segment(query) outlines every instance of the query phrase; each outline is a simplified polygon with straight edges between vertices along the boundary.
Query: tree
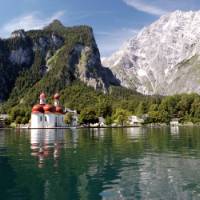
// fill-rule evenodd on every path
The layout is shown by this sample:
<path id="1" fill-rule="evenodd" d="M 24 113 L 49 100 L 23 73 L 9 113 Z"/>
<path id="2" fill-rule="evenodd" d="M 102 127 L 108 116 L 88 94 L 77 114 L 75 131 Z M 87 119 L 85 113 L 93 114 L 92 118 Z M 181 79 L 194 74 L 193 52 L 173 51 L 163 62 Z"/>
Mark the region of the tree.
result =
<path id="1" fill-rule="evenodd" d="M 151 106 L 150 104 L 149 111 L 150 112 L 158 111 L 158 105 L 156 104 L 152 104 Z"/>
<path id="2" fill-rule="evenodd" d="M 160 117 L 160 113 L 157 111 L 151 111 L 149 112 L 148 113 L 148 122 L 153 123 L 157 123 L 161 121 Z"/>
<path id="3" fill-rule="evenodd" d="M 128 111 L 120 108 L 118 108 L 115 113 L 113 117 L 113 118 L 116 123 L 122 125 L 120 126 L 124 126 L 128 120 L 129 115 L 130 115 Z"/>
<path id="4" fill-rule="evenodd" d="M 16 117 L 21 116 L 21 113 L 19 108 L 15 107 L 11 110 L 10 115 L 11 122 L 13 122 L 18 118 Z"/>
<path id="5" fill-rule="evenodd" d="M 16 120 L 15 121 L 17 125 L 22 123 L 22 117 L 21 116 L 17 116 Z"/>
<path id="6" fill-rule="evenodd" d="M 140 102 L 136 110 L 136 115 L 139 116 L 145 114 L 146 110 L 146 107 L 144 102 Z"/>
<path id="7" fill-rule="evenodd" d="M 106 115 L 105 121 L 106 125 L 111 125 L 113 121 L 112 118 L 113 117 L 107 116 Z"/>
<path id="8" fill-rule="evenodd" d="M 29 120 L 27 119 L 29 118 L 23 117 L 21 121 L 22 124 L 27 124 Z"/>
<path id="9" fill-rule="evenodd" d="M 170 115 L 168 116 L 172 116 L 176 114 L 177 114 L 178 109 L 178 105 L 177 105 L 180 98 L 180 96 L 178 95 L 174 95 L 176 96 L 168 96 L 163 99 L 159 107 L 160 112 L 161 111 L 164 111 L 168 113 Z"/>
<path id="10" fill-rule="evenodd" d="M 80 124 L 84 124 L 97 123 L 99 122 L 99 119 L 98 119 L 96 111 L 92 108 L 85 108 L 87 109 L 83 109 L 80 114 L 79 119 Z"/>
<path id="11" fill-rule="evenodd" d="M 71 124 L 71 123 L 73 119 L 73 114 L 69 112 L 65 114 L 64 119 L 65 124 Z"/>
<path id="12" fill-rule="evenodd" d="M 169 124 L 170 120 L 170 116 L 168 112 L 166 111 L 161 110 L 160 112 L 159 110 L 159 119 L 161 123 L 165 123 Z"/>
<path id="13" fill-rule="evenodd" d="M 101 116 L 105 118 L 107 116 L 111 116 L 112 114 L 112 107 L 110 102 L 105 98 L 103 99 L 99 99 L 99 101 L 97 105 L 96 105 L 98 112 L 98 116 Z"/>

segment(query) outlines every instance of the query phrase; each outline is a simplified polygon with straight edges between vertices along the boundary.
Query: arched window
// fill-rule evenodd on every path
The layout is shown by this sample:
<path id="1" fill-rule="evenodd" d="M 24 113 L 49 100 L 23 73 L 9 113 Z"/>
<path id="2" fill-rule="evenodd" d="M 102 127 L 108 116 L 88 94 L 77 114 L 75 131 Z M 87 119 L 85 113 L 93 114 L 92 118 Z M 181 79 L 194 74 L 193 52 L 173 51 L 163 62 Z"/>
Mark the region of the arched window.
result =
<path id="1" fill-rule="evenodd" d="M 47 116 L 45 116 L 45 122 L 47 122 Z"/>

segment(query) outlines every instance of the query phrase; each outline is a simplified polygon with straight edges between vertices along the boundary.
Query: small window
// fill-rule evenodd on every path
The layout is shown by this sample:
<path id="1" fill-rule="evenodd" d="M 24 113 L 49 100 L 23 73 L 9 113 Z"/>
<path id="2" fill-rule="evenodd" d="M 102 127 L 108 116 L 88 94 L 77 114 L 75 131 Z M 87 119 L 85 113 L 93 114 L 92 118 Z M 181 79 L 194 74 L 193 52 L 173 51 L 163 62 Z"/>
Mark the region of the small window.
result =
<path id="1" fill-rule="evenodd" d="M 58 120 L 56 116 L 55 121 L 55 126 L 59 125 L 58 124 Z"/>
<path id="2" fill-rule="evenodd" d="M 40 116 L 40 121 L 42 121 L 42 116 Z"/>
<path id="3" fill-rule="evenodd" d="M 47 122 L 47 117 L 45 115 L 45 122 Z"/>

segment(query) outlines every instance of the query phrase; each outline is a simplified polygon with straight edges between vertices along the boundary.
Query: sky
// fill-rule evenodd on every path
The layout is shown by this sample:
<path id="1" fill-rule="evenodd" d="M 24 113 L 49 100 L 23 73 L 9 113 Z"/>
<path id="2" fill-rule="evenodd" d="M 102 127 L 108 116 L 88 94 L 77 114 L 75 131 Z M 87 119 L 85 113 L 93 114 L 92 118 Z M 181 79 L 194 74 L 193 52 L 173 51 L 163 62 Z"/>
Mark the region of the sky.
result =
<path id="1" fill-rule="evenodd" d="M 1 0 L 3 3 L 0 9 L 0 37 L 4 38 L 9 37 L 10 33 L 15 30 L 20 29 L 30 30 L 31 29 L 38 29 L 45 26 L 55 19 L 59 19 L 65 26 L 83 25 L 81 24 L 92 26 L 98 46 L 102 57 L 107 57 L 120 48 L 124 42 L 133 37 L 145 26 L 147 26 L 163 15 L 176 10 L 181 10 L 186 11 L 193 10 L 195 11 L 200 9 L 200 0 L 7 0 L 5 1 Z"/>

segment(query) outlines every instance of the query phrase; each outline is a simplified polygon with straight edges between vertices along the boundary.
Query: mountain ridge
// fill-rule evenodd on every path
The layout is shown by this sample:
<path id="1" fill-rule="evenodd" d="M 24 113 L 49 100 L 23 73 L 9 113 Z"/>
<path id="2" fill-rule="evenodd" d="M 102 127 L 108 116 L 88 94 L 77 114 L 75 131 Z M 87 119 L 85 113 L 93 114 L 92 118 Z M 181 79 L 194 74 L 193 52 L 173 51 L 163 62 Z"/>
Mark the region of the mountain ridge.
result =
<path id="1" fill-rule="evenodd" d="M 28 31 L 20 30 L 13 31 L 10 38 L 4 39 L 0 39 L 0 79 L 1 83 L 0 90 L 1 91 L 0 100 L 2 102 L 9 101 L 13 105 L 29 101 L 30 105 L 34 103 L 38 97 L 38 93 L 44 91 L 48 94 L 64 89 L 75 81 L 78 80 L 98 90 L 106 91 L 110 85 L 119 85 L 118 80 L 114 77 L 112 73 L 108 68 L 104 68 L 101 64 L 100 55 L 91 27 L 82 25 L 83 26 L 65 27 L 60 21 L 56 20 L 49 25 L 40 30 L 32 30 Z"/>
<path id="2" fill-rule="evenodd" d="M 143 94 L 151 95 L 155 94 L 166 95 L 170 95 L 187 92 L 188 93 L 195 92 L 200 93 L 199 81 L 200 80 L 191 74 L 190 85 L 185 85 L 182 77 L 177 72 L 179 64 L 184 60 L 189 61 L 195 55 L 200 56 L 200 11 L 195 12 L 189 11 L 190 12 L 176 11 L 160 17 L 160 18 L 149 26 L 142 29 L 137 35 L 126 42 L 121 49 L 120 49 L 108 58 L 103 60 L 103 65 L 110 68 L 112 71 L 121 82 L 122 86 L 129 88 L 134 89 Z M 175 88 L 170 86 L 176 83 L 177 78 L 182 80 L 183 85 Z M 176 77 L 171 75 L 176 73 Z M 189 73 L 192 73 L 191 69 Z"/>

